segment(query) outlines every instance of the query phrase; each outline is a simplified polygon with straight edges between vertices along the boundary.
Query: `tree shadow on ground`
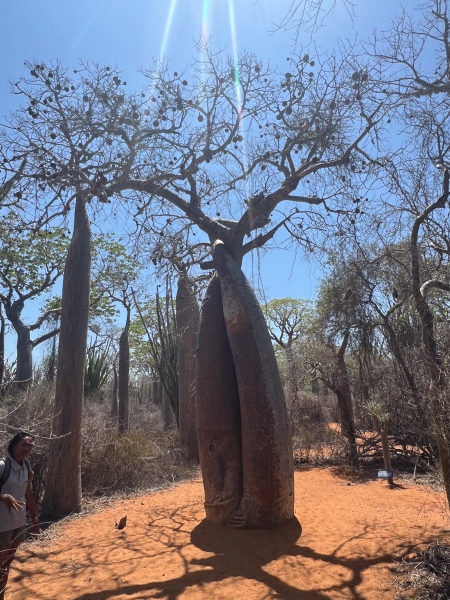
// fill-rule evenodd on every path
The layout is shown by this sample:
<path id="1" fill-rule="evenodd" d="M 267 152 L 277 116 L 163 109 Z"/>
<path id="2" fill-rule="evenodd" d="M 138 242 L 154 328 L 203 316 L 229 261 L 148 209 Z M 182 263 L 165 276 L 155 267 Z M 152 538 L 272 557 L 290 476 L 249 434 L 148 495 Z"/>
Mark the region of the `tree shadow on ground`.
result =
<path id="1" fill-rule="evenodd" d="M 150 581 L 144 584 L 122 585 L 118 588 L 99 591 L 79 595 L 75 600 L 107 600 L 126 595 L 142 594 L 141 598 L 166 598 L 170 600 L 177 600 L 189 588 L 196 586 L 200 588 L 210 583 L 216 583 L 232 578 L 242 578 L 261 583 L 270 591 L 266 597 L 281 598 L 288 600 L 327 600 L 332 590 L 348 594 L 355 600 L 364 600 L 356 589 L 361 582 L 364 571 L 374 565 L 393 561 L 392 555 L 385 554 L 374 557 L 346 558 L 337 555 L 349 540 L 347 540 L 331 554 L 321 554 L 306 546 L 296 544 L 301 535 L 301 526 L 296 518 L 284 525 L 270 530 L 239 530 L 211 525 L 205 520 L 192 529 L 190 543 L 205 552 L 214 554 L 210 556 L 192 560 L 187 564 L 183 575 L 162 581 Z M 326 588 L 322 580 L 315 588 L 301 589 L 301 583 L 295 584 L 295 569 L 298 569 L 303 581 L 311 581 L 306 575 L 313 575 L 315 561 L 340 566 L 350 574 L 344 581 L 338 580 Z M 292 557 L 298 557 L 296 564 L 290 563 L 290 584 L 271 572 L 273 561 Z M 364 531 L 357 537 L 363 537 L 368 533 Z"/>

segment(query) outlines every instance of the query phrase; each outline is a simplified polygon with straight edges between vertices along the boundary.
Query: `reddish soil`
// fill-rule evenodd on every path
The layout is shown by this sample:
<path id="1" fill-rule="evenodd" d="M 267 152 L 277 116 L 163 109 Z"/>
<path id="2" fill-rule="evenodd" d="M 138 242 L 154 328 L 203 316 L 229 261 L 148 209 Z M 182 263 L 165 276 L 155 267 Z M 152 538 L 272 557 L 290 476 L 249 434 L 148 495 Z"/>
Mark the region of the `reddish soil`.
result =
<path id="1" fill-rule="evenodd" d="M 437 540 L 448 543 L 448 516 L 445 512 L 443 495 L 426 488 L 403 483 L 391 489 L 379 481 L 354 482 L 336 474 L 332 469 L 315 469 L 296 472 L 296 520 L 271 531 L 242 531 L 212 526 L 203 521 L 201 480 L 188 482 L 158 493 L 127 500 L 118 500 L 100 512 L 72 520 L 56 526 L 57 535 L 49 544 L 35 543 L 25 545 L 20 549 L 11 574 L 7 600 L 83 600 L 150 599 L 259 600 L 274 599 L 317 600 L 332 599 L 387 600 L 394 598 L 391 570 L 395 561 L 418 549 L 420 544 Z M 115 522 L 127 514 L 127 527 L 121 531 L 115 529 Z"/>

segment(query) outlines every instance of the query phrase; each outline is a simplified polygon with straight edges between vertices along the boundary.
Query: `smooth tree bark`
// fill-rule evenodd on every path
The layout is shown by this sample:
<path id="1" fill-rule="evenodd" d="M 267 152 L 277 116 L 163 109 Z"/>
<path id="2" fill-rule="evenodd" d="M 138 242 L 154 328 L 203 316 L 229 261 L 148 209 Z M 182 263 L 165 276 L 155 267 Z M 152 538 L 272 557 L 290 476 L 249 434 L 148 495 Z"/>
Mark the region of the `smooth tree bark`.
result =
<path id="1" fill-rule="evenodd" d="M 235 526 L 264 528 L 282 524 L 294 517 L 294 495 L 292 438 L 283 389 L 274 351 L 262 311 L 251 287 L 240 267 L 223 242 L 217 241 L 213 247 L 214 263 L 219 277 L 226 330 L 232 354 L 238 388 L 241 427 L 243 491 L 238 507 L 229 522 Z"/>
<path id="2" fill-rule="evenodd" d="M 179 417 L 179 430 L 181 444 L 186 447 L 188 459 L 198 459 L 198 447 L 195 411 L 195 389 L 197 340 L 200 318 L 200 312 L 196 296 L 191 282 L 185 272 L 179 275 L 176 299 L 176 315 L 178 338 L 177 350 L 178 354 Z"/>
<path id="3" fill-rule="evenodd" d="M 78 190 L 76 199 L 73 232 L 65 267 L 62 294 L 62 303 L 54 411 L 52 438 L 50 445 L 48 476 L 43 501 L 42 511 L 46 515 L 64 515 L 81 511 L 81 425 L 87 334 L 88 329 L 91 253 L 91 231 L 86 206 L 87 196 Z"/>
<path id="4" fill-rule="evenodd" d="M 119 342 L 119 362 L 118 385 L 118 400 L 119 422 L 119 433 L 127 432 L 129 428 L 129 369 L 130 365 L 129 346 L 129 338 L 130 316 L 131 309 L 128 305 L 126 306 L 127 314 L 126 324 L 121 334 Z"/>
<path id="5" fill-rule="evenodd" d="M 241 420 L 239 402 L 239 393 L 234 363 L 225 325 L 220 282 L 216 273 L 210 281 L 203 300 L 198 338 L 196 373 L 196 419 L 200 461 L 205 495 L 205 509 L 207 521 L 217 524 L 226 524 L 237 508 L 243 493 Z"/>

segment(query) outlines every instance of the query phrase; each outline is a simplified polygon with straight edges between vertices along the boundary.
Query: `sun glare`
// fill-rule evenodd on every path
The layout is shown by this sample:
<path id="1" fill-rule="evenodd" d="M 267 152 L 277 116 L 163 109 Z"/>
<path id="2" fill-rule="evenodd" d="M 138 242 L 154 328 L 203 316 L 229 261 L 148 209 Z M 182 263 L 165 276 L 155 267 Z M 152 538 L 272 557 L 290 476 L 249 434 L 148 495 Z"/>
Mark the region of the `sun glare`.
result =
<path id="1" fill-rule="evenodd" d="M 159 55 L 162 59 L 165 54 L 171 27 L 172 25 L 173 17 L 175 13 L 177 2 L 177 0 L 171 0 L 167 17 L 162 41 Z"/>
<path id="2" fill-rule="evenodd" d="M 202 11 L 202 22 L 201 29 L 202 37 L 206 39 L 208 39 L 209 33 L 209 27 L 210 1 L 212 0 L 203 0 Z"/>
<path id="3" fill-rule="evenodd" d="M 235 86 L 236 94 L 239 110 L 241 113 L 242 105 L 242 97 L 241 88 L 239 82 L 239 67 L 238 56 L 237 41 L 236 28 L 235 11 L 234 0 L 228 0 L 230 30 L 233 58 L 234 67 L 236 75 L 235 78 Z M 244 138 L 243 149 L 243 161 L 245 170 L 247 171 L 248 161 L 246 147 L 245 131 L 241 130 Z M 246 188 L 246 195 L 249 196 L 248 181 L 246 178 L 245 182 Z"/>

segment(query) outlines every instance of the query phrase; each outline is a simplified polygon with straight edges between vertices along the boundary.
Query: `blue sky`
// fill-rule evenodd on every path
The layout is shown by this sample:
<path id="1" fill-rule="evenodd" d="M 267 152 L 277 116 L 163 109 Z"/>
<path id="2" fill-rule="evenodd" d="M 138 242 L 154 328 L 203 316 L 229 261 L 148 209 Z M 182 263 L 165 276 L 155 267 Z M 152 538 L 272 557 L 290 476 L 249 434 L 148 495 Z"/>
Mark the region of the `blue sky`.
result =
<path id="1" fill-rule="evenodd" d="M 202 32 L 211 37 L 214 47 L 224 48 L 231 54 L 245 49 L 254 52 L 274 65 L 283 65 L 293 46 L 291 33 L 269 33 L 283 19 L 293 0 L 79 0 L 72 2 L 57 0 L 30 0 L 12 1 L 3 0 L 1 4 L 0 43 L 0 119 L 17 106 L 17 98 L 11 94 L 9 83 L 23 73 L 23 60 L 58 60 L 67 67 L 75 66 L 79 59 L 117 66 L 121 69 L 130 87 L 140 86 L 139 68 L 149 66 L 154 58 L 165 56 L 174 70 L 182 70 L 195 56 L 194 42 Z M 263 284 L 268 299 L 288 296 L 313 299 L 320 268 L 311 263 L 306 263 L 299 254 L 294 261 L 294 255 L 286 251 L 275 251 L 264 256 L 261 262 L 261 278 L 258 277 L 257 255 L 247 261 L 246 272 L 254 284 Z M 337 10 L 313 39 L 317 47 L 324 49 L 335 46 L 338 38 L 368 37 L 374 27 L 389 28 L 390 18 L 398 12 L 400 3 L 395 0 L 361 0 L 355 9 L 356 17 L 353 23 L 343 6 L 343 0 L 338 0 Z M 300 40 L 307 46 L 311 37 L 306 33 Z"/>

